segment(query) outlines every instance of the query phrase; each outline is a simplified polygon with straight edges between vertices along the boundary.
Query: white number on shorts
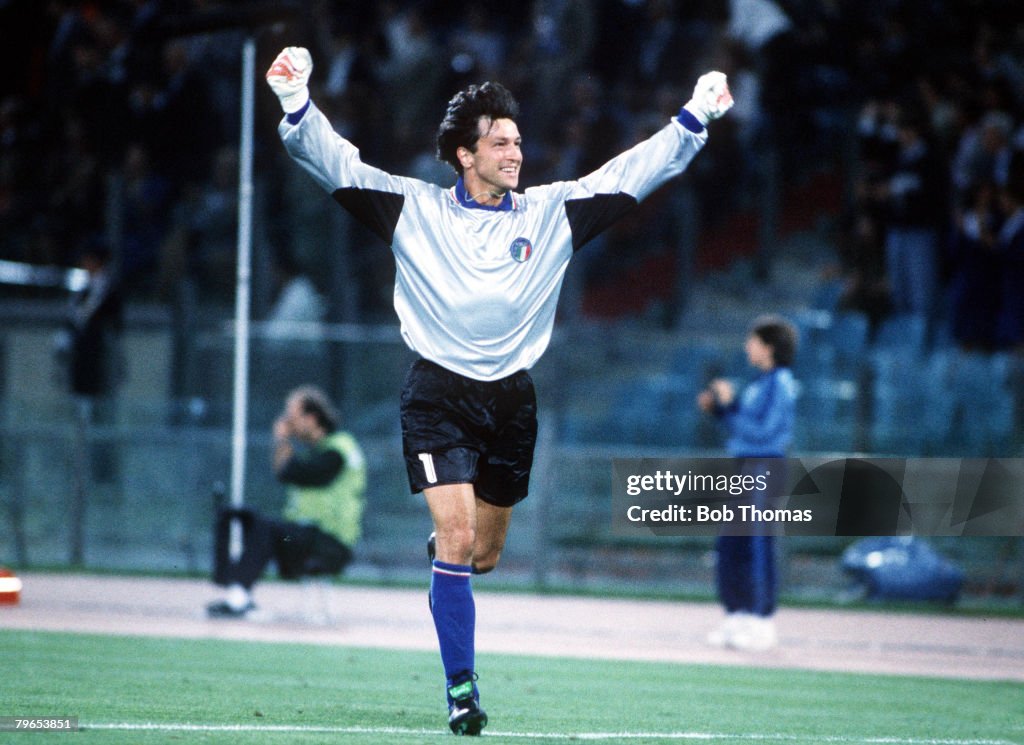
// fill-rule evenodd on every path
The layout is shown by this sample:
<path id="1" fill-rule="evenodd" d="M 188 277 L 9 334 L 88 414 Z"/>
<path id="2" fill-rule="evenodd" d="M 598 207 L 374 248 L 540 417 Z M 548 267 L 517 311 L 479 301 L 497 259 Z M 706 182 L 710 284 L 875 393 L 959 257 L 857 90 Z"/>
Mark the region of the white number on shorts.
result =
<path id="1" fill-rule="evenodd" d="M 418 457 L 423 464 L 426 477 L 429 483 L 437 483 L 437 477 L 431 453 L 420 453 Z"/>

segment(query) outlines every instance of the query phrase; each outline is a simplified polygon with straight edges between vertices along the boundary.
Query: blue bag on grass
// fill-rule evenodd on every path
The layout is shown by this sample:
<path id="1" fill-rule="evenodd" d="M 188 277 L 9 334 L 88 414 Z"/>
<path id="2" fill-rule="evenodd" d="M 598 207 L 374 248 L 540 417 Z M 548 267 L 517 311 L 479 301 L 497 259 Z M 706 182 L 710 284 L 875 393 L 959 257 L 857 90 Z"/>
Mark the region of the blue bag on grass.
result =
<path id="1" fill-rule="evenodd" d="M 956 602 L 964 581 L 963 571 L 952 562 L 939 554 L 928 542 L 916 537 L 872 537 L 859 540 L 849 546 L 841 556 L 842 570 L 862 587 L 866 600 L 898 600 Z"/>

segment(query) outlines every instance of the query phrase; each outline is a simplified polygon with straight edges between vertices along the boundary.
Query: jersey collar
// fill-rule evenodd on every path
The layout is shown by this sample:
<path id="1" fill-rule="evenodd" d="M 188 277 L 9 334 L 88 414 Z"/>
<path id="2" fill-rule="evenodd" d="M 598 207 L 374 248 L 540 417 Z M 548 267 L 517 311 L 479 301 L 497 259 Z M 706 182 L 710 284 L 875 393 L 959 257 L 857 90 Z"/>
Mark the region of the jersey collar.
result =
<path id="1" fill-rule="evenodd" d="M 500 204 L 493 206 L 480 204 L 470 199 L 465 187 L 463 178 L 460 176 L 457 181 L 451 192 L 456 201 L 462 206 L 471 209 L 477 209 L 491 211 L 512 211 L 516 209 L 516 202 L 514 193 L 510 191 L 505 194 Z"/>

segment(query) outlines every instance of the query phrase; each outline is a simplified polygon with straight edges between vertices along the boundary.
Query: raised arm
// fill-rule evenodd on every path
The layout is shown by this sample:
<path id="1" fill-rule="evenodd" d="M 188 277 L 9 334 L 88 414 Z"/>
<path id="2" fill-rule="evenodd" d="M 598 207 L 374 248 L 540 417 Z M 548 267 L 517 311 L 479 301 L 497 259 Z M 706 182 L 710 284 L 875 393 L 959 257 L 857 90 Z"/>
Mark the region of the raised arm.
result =
<path id="1" fill-rule="evenodd" d="M 572 231 L 573 249 L 577 250 L 666 182 L 683 172 L 707 141 L 706 125 L 725 114 L 733 104 L 725 74 L 713 71 L 700 77 L 691 98 L 666 126 L 647 139 L 615 157 L 593 172 L 576 181 L 558 183 L 532 190 L 538 198 L 563 200 Z"/>
<path id="2" fill-rule="evenodd" d="M 722 116 L 734 105 L 725 74 L 718 72 L 709 72 L 699 78 L 690 99 L 666 128 L 613 159 L 591 174 L 579 180 L 587 192 L 606 192 L 613 187 L 641 200 L 668 178 L 682 172 L 704 144 L 707 138 L 706 125 Z"/>
<path id="3" fill-rule="evenodd" d="M 308 84 L 313 65 L 309 52 L 301 47 L 287 47 L 277 57 L 266 74 L 267 82 L 279 99 L 285 115 L 279 126 L 279 134 L 290 156 L 345 208 L 389 245 L 411 181 L 366 164 L 360 159 L 358 148 L 335 131 L 325 116 L 310 100 Z"/>

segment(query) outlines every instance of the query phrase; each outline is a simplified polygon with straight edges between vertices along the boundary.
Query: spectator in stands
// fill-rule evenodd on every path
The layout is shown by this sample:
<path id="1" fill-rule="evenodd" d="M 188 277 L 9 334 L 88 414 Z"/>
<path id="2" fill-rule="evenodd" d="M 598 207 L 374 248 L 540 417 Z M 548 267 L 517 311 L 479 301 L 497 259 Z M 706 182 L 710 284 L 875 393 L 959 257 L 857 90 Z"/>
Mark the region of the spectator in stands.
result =
<path id="1" fill-rule="evenodd" d="M 155 287 L 155 276 L 159 265 L 160 253 L 168 225 L 168 213 L 174 197 L 170 181 L 154 167 L 150 150 L 141 143 L 132 143 L 126 149 L 122 170 L 123 180 L 121 203 L 121 216 L 123 239 L 120 270 L 125 286 L 133 292 L 149 290 Z"/>
<path id="2" fill-rule="evenodd" d="M 789 321 L 777 316 L 762 316 L 754 320 L 745 343 L 746 359 L 760 374 L 738 395 L 731 381 L 719 378 L 712 380 L 696 399 L 699 408 L 718 417 L 727 432 L 726 448 L 731 456 L 748 460 L 783 459 L 793 439 L 796 396 L 796 383 L 790 369 L 798 344 L 798 331 Z M 749 651 L 763 651 L 775 646 L 778 640 L 773 618 L 776 608 L 777 579 L 774 536 L 721 535 L 716 539 L 716 579 L 719 598 L 727 614 L 723 624 L 709 635 L 709 644 Z M 771 466 L 773 484 L 782 483 L 783 462 Z"/>
<path id="3" fill-rule="evenodd" d="M 273 559 L 282 578 L 295 579 L 307 576 L 339 574 L 353 558 L 353 549 L 361 534 L 367 468 L 359 445 L 352 435 L 338 429 L 339 417 L 327 396 L 315 386 L 301 386 L 287 395 L 285 409 L 273 426 L 274 447 L 272 461 L 277 478 L 288 487 L 283 519 L 268 518 L 248 508 L 223 508 L 215 525 L 214 583 L 226 588 L 226 597 L 207 606 L 208 616 L 215 618 L 244 618 L 255 609 L 251 589 Z M 232 557 L 232 521 L 241 527 L 241 555 Z"/>
<path id="4" fill-rule="evenodd" d="M 881 220 L 867 209 L 855 209 L 843 219 L 837 248 L 843 280 L 842 288 L 836 303 L 836 310 L 860 312 L 866 314 L 872 327 L 876 328 L 891 309 L 889 291 L 885 278 L 885 259 Z"/>
<path id="5" fill-rule="evenodd" d="M 951 162 L 953 187 L 965 194 L 982 183 L 993 182 L 1000 186 L 1005 186 L 1008 175 L 1009 162 L 1012 155 L 1011 139 L 1014 125 L 1013 119 L 1006 111 L 990 110 L 983 113 L 975 124 L 966 127 L 958 143 L 956 152 Z"/>
<path id="6" fill-rule="evenodd" d="M 386 2 L 379 5 L 382 16 L 382 30 L 387 47 L 386 55 L 377 60 L 375 74 L 382 83 L 377 92 L 386 102 L 396 140 L 391 147 L 407 159 L 413 156 L 416 150 L 415 123 L 433 117 L 433 105 L 439 94 L 445 67 L 438 64 L 438 58 L 443 56 L 443 50 L 434 39 L 422 9 L 413 4 L 402 7 L 399 3 Z"/>
<path id="7" fill-rule="evenodd" d="M 993 183 L 987 182 L 975 187 L 970 202 L 966 207 L 957 210 L 948 249 L 948 260 L 950 267 L 950 280 L 948 290 L 948 311 L 950 332 L 956 343 L 964 350 L 991 351 L 996 345 L 996 320 L 999 308 L 1000 262 L 996 241 L 1002 216 L 997 189 Z"/>
<path id="8" fill-rule="evenodd" d="M 50 187 L 45 193 L 47 204 L 40 218 L 44 220 L 48 230 L 53 232 L 58 243 L 66 247 L 60 262 L 66 265 L 82 257 L 75 256 L 75 248 L 103 231 L 103 220 L 105 201 L 104 173 L 95 145 L 83 120 L 68 110 L 69 117 L 62 123 L 61 139 L 58 146 L 46 153 L 36 170 L 45 172 Z"/>
<path id="9" fill-rule="evenodd" d="M 113 269 L 110 250 L 101 239 L 91 238 L 81 250 L 78 264 L 88 275 L 84 286 L 73 295 L 69 319 L 69 380 L 72 393 L 93 408 L 98 408 L 111 397 L 123 373 L 123 362 L 120 351 L 120 335 L 123 328 L 123 311 L 120 284 Z"/>
<path id="10" fill-rule="evenodd" d="M 121 336 L 123 328 L 123 305 L 119 279 L 113 267 L 110 249 L 100 237 L 90 237 L 80 251 L 78 266 L 86 272 L 86 283 L 73 294 L 66 331 L 58 337 L 58 359 L 66 360 L 70 390 L 74 398 L 81 432 L 96 425 L 111 425 L 115 417 L 115 393 L 124 375 L 124 360 L 121 347 Z M 118 469 L 115 449 L 107 442 L 95 442 L 89 456 L 93 481 L 114 483 Z"/>
<path id="11" fill-rule="evenodd" d="M 176 184 L 188 182 L 201 182 L 208 178 L 211 162 L 215 162 L 220 154 L 218 147 L 228 139 L 220 130 L 222 118 L 216 114 L 227 102 L 214 100 L 210 88 L 219 76 L 203 68 L 215 60 L 204 57 L 203 67 L 190 57 L 187 44 L 177 39 L 164 45 L 161 74 L 156 93 L 151 102 L 156 120 L 155 134 L 158 138 L 157 143 L 149 143 L 162 158 L 161 166 Z M 209 112 L 201 127 L 193 126 L 196 112 Z"/>
<path id="12" fill-rule="evenodd" d="M 737 59 L 744 64 L 757 82 L 759 106 L 767 124 L 762 124 L 761 136 L 772 139 L 772 149 L 784 154 L 782 165 L 794 159 L 796 142 L 802 150 L 813 146 L 809 117 L 794 104 L 802 94 L 809 98 L 803 78 L 807 73 L 807 50 L 801 48 L 798 29 L 781 3 L 771 0 L 728 0 L 729 15 L 724 35 L 736 51 Z M 774 137 L 781 132 L 787 132 L 785 137 Z"/>
<path id="13" fill-rule="evenodd" d="M 926 121 L 915 112 L 904 106 L 897 122 L 898 151 L 892 172 L 883 187 L 887 207 L 886 220 L 886 265 L 894 313 L 908 313 L 928 318 L 933 311 L 938 278 L 939 246 L 939 229 L 947 222 L 946 184 L 948 180 L 943 167 L 927 140 L 928 131 Z"/>
<path id="14" fill-rule="evenodd" d="M 1024 153 L 1018 152 L 1010 168 L 1006 187 L 1001 190 L 1000 199 L 1005 218 L 995 242 L 1001 259 L 1001 290 L 999 296 L 1000 307 L 997 323 L 997 339 L 1000 346 L 1017 351 L 1024 350 L 1024 294 L 1020 291 L 1024 283 Z"/>
<path id="15" fill-rule="evenodd" d="M 236 280 L 236 265 L 238 245 L 237 226 L 238 202 L 238 152 L 234 147 L 226 146 L 218 151 L 209 180 L 192 195 L 194 202 L 185 218 L 188 222 L 186 251 L 188 258 L 188 271 L 197 284 L 201 297 L 211 302 L 224 302 L 233 297 Z"/>
<path id="16" fill-rule="evenodd" d="M 570 89 L 576 73 L 586 67 L 596 39 L 595 13 L 590 0 L 565 0 L 555 3 L 534 0 L 526 26 L 530 33 L 522 40 L 523 46 L 519 51 L 525 54 L 522 58 L 512 62 L 524 65 L 528 78 L 527 85 L 517 85 L 518 89 L 527 91 L 523 102 L 531 112 L 532 129 L 546 138 L 557 137 L 563 98 Z"/>
<path id="17" fill-rule="evenodd" d="M 448 52 L 451 56 L 452 67 L 457 70 L 471 69 L 482 79 L 496 79 L 503 69 L 506 52 L 506 38 L 500 31 L 492 11 L 472 3 L 460 19 L 455 32 L 450 36 Z"/>
<path id="18" fill-rule="evenodd" d="M 266 319 L 265 334 L 267 339 L 282 342 L 294 339 L 296 330 L 301 328 L 304 332 L 309 333 L 309 326 L 322 323 L 325 319 L 326 303 L 312 280 L 289 254 L 282 252 L 277 258 L 275 269 L 278 276 L 278 293 Z"/>

